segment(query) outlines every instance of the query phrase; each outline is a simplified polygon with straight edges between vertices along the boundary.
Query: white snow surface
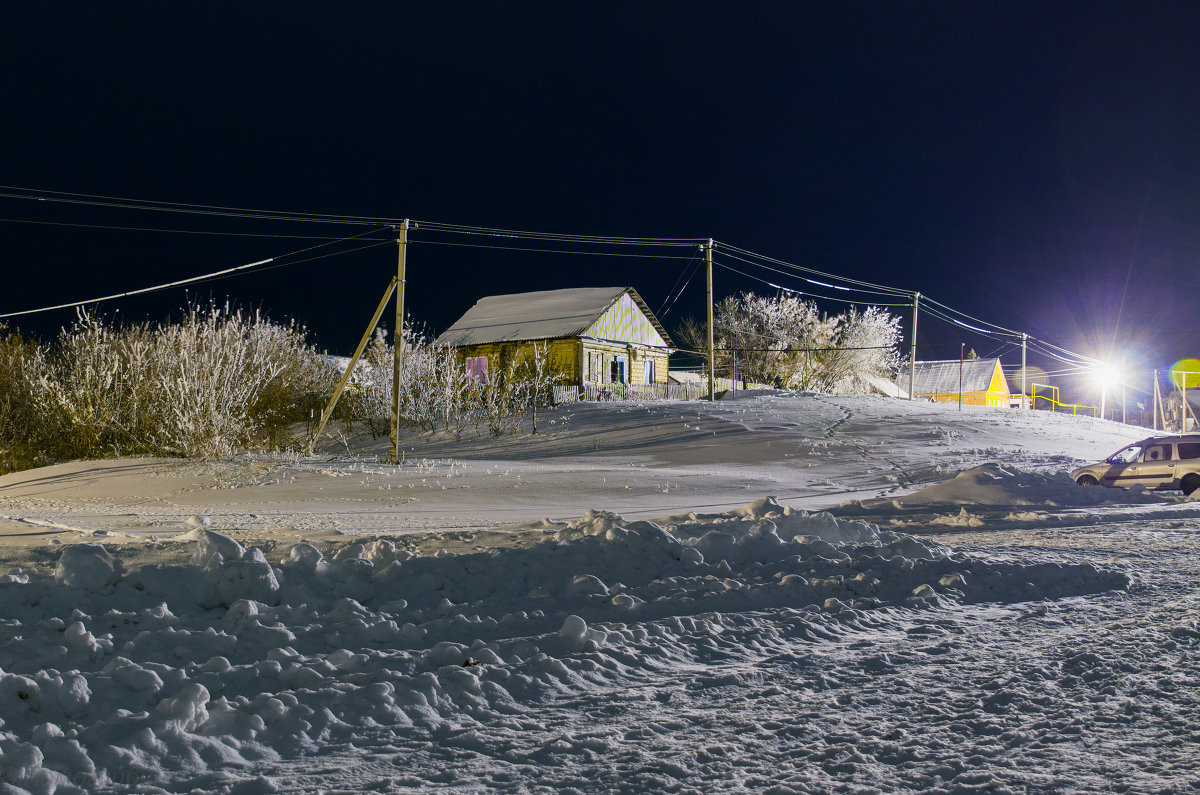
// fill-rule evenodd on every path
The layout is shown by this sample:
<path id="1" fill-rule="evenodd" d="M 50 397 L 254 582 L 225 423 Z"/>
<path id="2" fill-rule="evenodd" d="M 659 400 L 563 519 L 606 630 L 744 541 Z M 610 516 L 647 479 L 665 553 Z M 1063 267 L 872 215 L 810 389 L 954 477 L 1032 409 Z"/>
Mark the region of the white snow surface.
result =
<path id="1" fill-rule="evenodd" d="M 1176 494 L 1077 487 L 1063 473 L 1077 461 L 1105 455 L 1147 431 L 1086 418 L 873 399 L 765 393 L 731 401 L 568 407 L 542 418 L 538 436 L 463 442 L 413 437 L 428 455 L 395 467 L 356 457 L 191 464 L 147 458 L 70 464 L 0 477 L 0 552 L 12 565 L 0 587 L 0 792 L 726 792 L 1174 792 L 1196 787 L 1200 707 L 1200 599 L 1195 586 L 1200 506 Z"/>

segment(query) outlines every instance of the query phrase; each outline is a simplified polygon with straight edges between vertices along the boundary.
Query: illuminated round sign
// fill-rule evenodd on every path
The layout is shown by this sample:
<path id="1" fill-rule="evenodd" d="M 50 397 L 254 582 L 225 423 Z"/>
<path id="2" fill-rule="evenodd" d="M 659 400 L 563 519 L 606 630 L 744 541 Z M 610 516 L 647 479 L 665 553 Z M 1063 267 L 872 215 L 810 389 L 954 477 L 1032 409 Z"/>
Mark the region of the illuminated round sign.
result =
<path id="1" fill-rule="evenodd" d="M 1200 360 L 1193 358 L 1185 358 L 1175 363 L 1170 370 L 1170 380 L 1176 386 L 1190 389 L 1200 386 Z"/>

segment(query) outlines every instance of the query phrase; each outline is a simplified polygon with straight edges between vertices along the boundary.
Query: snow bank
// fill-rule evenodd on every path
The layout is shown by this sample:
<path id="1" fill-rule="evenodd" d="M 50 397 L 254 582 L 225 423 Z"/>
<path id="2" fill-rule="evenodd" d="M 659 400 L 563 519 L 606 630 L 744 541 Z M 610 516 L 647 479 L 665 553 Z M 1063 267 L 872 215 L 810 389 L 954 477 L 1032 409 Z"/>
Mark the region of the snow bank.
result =
<path id="1" fill-rule="evenodd" d="M 53 576 L 25 570 L 0 582 L 0 597 L 10 607 L 0 625 L 0 768 L 5 786 L 38 792 L 73 792 L 150 785 L 180 790 L 226 791 L 240 780 L 255 791 L 271 791 L 271 780 L 253 778 L 257 762 L 351 746 L 363 732 L 444 735 L 449 727 L 499 719 L 575 691 L 619 687 L 642 673 L 743 644 L 745 632 L 794 643 L 826 643 L 853 628 L 886 626 L 900 615 L 977 601 L 1022 602 L 1127 588 L 1126 575 L 1086 565 L 1000 563 L 971 558 L 945 546 L 857 521 L 793 510 L 766 497 L 728 513 L 680 515 L 661 525 L 594 510 L 528 548 L 500 548 L 464 555 L 415 556 L 386 539 L 348 543 L 328 556 L 307 543 L 271 556 L 204 527 L 188 535 L 196 551 L 192 565 L 142 567 L 128 572 L 103 546 L 78 545 L 64 549 Z"/>
<path id="2" fill-rule="evenodd" d="M 1008 465 L 988 463 L 962 471 L 952 478 L 898 498 L 866 501 L 854 504 L 876 509 L 889 505 L 898 508 L 937 506 L 990 506 L 1090 507 L 1134 503 L 1161 503 L 1172 495 L 1148 491 L 1139 485 L 1130 490 L 1077 485 L 1065 471 L 1051 474 L 1025 471 Z"/>

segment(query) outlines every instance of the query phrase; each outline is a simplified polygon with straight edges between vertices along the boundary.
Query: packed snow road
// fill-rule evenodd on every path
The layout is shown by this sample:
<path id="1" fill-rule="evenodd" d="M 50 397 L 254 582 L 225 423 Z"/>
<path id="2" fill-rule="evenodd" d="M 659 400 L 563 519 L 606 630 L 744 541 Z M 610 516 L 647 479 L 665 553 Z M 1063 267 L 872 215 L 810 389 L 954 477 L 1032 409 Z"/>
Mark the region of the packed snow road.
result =
<path id="1" fill-rule="evenodd" d="M 1109 423 L 998 412 L 956 412 L 883 400 L 774 395 L 687 409 L 691 438 L 677 446 L 669 429 L 682 407 L 572 407 L 552 419 L 569 427 L 517 445 L 505 439 L 396 470 L 363 461 L 217 464 L 125 462 L 137 476 L 47 470 L 0 479 L 0 507 L 12 531 L 0 552 L 13 570 L 0 583 L 0 786 L 11 792 L 346 792 L 412 790 L 589 792 L 848 791 L 1151 792 L 1187 790 L 1200 782 L 1194 752 L 1200 708 L 1199 503 L 1178 496 L 1078 488 L 1061 471 L 1076 459 L 1100 456 L 1145 433 Z M 544 489 L 547 519 L 487 523 L 487 503 L 510 509 L 511 465 L 545 466 L 592 500 L 610 492 L 590 481 L 621 469 L 593 458 L 601 444 L 618 447 L 646 480 L 694 479 L 713 492 L 679 512 L 672 492 L 646 488 L 631 513 L 587 510 L 559 519 L 580 495 Z M 422 498 L 441 499 L 462 471 L 478 471 L 460 505 L 438 503 L 463 521 L 444 532 L 420 532 L 385 494 L 424 476 Z M 705 509 L 741 493 L 745 481 L 810 489 L 831 481 L 830 514 L 767 498 Z M 320 511 L 359 499 L 331 532 Z M 726 465 L 716 471 L 697 461 L 719 455 Z"/>

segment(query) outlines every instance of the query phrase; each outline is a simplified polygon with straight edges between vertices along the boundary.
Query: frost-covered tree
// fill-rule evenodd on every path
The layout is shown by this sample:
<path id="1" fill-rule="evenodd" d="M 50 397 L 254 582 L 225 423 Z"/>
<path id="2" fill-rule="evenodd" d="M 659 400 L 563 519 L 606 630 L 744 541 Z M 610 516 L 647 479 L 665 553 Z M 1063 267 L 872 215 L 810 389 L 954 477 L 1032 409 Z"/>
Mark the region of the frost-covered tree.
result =
<path id="1" fill-rule="evenodd" d="M 770 297 L 744 293 L 723 299 L 714 309 L 715 366 L 719 372 L 748 381 L 774 383 L 794 389 L 851 393 L 867 391 L 867 376 L 888 377 L 898 362 L 899 319 L 876 307 L 833 315 L 822 314 L 815 303 L 785 292 Z M 688 318 L 678 332 L 684 346 L 700 353 L 707 349 L 707 335 L 704 326 Z"/>
<path id="2" fill-rule="evenodd" d="M 847 312 L 837 316 L 830 350 L 824 351 L 816 359 L 820 365 L 816 375 L 820 380 L 818 387 L 821 391 L 837 394 L 858 394 L 870 391 L 870 378 L 891 379 L 899 363 L 900 318 L 877 307 L 870 307 L 862 311 L 853 308 Z"/>

